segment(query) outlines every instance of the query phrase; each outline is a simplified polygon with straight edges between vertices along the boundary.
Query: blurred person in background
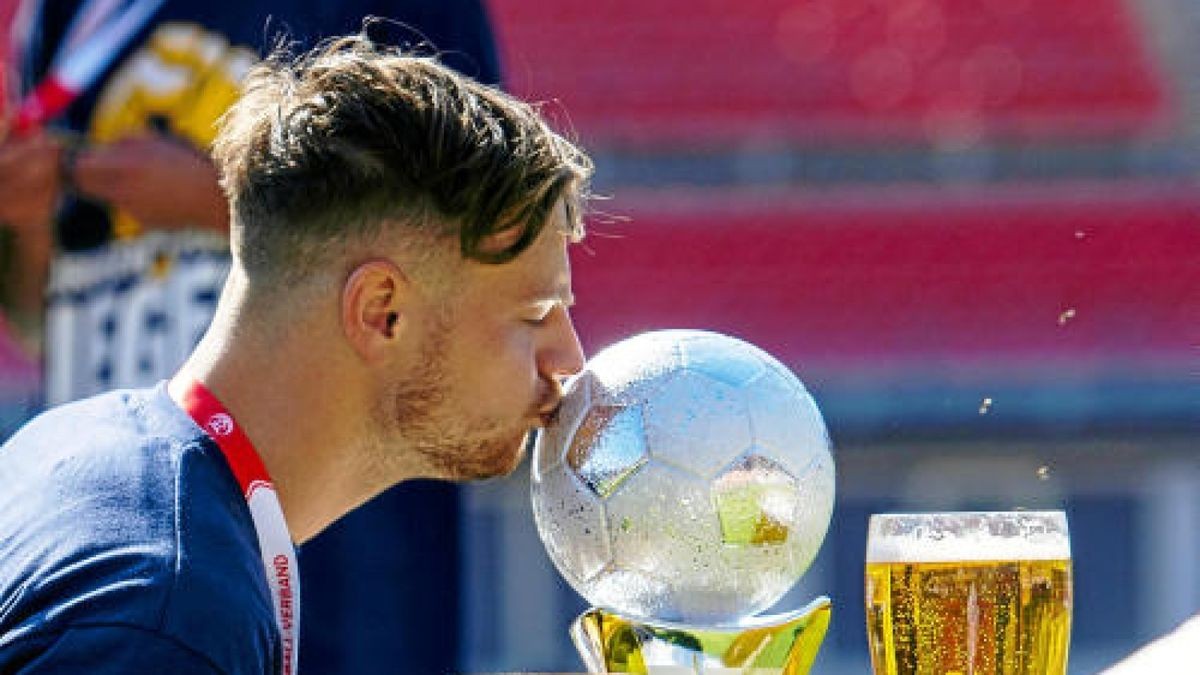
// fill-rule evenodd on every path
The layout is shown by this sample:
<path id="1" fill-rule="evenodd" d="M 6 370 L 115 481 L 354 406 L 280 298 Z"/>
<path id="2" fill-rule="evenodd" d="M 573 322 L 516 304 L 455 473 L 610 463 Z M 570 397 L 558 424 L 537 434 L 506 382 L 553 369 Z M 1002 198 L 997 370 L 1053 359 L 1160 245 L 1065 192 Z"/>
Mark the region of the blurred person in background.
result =
<path id="1" fill-rule="evenodd" d="M 215 133 L 215 122 L 238 95 L 240 81 L 276 34 L 309 46 L 322 36 L 357 30 L 367 15 L 386 17 L 373 28 L 376 39 L 411 44 L 424 42 L 445 53 L 446 63 L 486 83 L 499 80 L 494 46 L 482 8 L 476 1 L 415 2 L 399 0 L 281 3 L 274 0 L 205 3 L 176 0 L 25 0 L 14 22 L 12 41 L 20 92 L 12 104 L 0 156 L 0 223 L 6 223 L 12 246 L 5 275 L 7 314 L 35 344 L 44 343 L 46 405 L 54 405 L 118 387 L 144 386 L 157 382 L 177 368 L 207 326 L 227 265 L 227 210 L 206 153 Z"/>
<path id="2" fill-rule="evenodd" d="M 304 48 L 327 35 L 357 30 L 369 14 L 385 18 L 370 28 L 380 42 L 418 46 L 441 53 L 442 62 L 489 85 L 501 79 L 490 24 L 478 0 L 373 0 L 281 2 L 277 0 L 24 0 L 12 21 L 6 70 L 7 102 L 0 147 L 0 292 L 4 316 L 43 363 L 42 399 L 51 406 L 114 388 L 148 386 L 173 374 L 208 326 L 228 267 L 228 210 L 207 151 L 216 133 L 216 122 L 238 95 L 243 77 L 280 35 Z M 422 482 L 388 494 L 303 550 L 305 575 L 321 578 L 305 601 L 319 609 L 303 627 L 313 636 L 308 664 L 315 672 L 355 667 L 356 646 L 380 633 L 416 630 L 419 637 L 404 654 L 418 667 L 452 667 L 457 625 L 457 491 L 451 486 Z M 368 597 L 400 605 L 441 601 L 419 620 L 401 618 L 402 608 L 351 615 Z M 400 573 L 369 586 L 358 583 L 364 565 L 430 576 L 435 583 L 415 587 Z M 373 556 L 365 558 L 351 554 L 384 526 L 392 536 L 372 544 Z"/>
<path id="3" fill-rule="evenodd" d="M 232 262 L 212 324 L 171 382 L 107 393 L 55 408 L 26 425 L 0 453 L 0 672 L 296 673 L 297 587 L 292 541 L 305 542 L 384 489 L 415 478 L 464 481 L 508 474 L 518 465 L 530 430 L 547 423 L 562 399 L 561 380 L 583 368 L 583 353 L 568 311 L 572 298 L 567 246 L 580 237 L 591 162 L 579 149 L 551 130 L 532 107 L 425 58 L 383 49 L 361 35 L 328 43 L 298 61 L 279 56 L 250 70 L 244 94 L 224 118 L 214 146 L 215 164 L 230 205 Z M 426 672 L 411 661 L 390 661 L 389 671 Z"/>

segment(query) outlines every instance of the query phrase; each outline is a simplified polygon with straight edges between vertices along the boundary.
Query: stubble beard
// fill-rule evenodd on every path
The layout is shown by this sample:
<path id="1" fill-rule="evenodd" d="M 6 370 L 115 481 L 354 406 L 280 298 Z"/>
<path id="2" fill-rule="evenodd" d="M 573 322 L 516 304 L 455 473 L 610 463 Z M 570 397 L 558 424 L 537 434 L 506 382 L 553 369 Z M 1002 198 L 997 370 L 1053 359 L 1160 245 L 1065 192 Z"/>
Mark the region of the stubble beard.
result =
<path id="1" fill-rule="evenodd" d="M 468 421 L 447 408 L 450 392 L 446 369 L 447 344 L 451 329 L 450 317 L 444 316 L 427 332 L 419 363 L 411 376 L 393 386 L 382 402 L 388 439 L 384 453 L 411 472 L 415 462 L 417 472 L 423 477 L 459 481 L 483 479 L 511 473 L 520 461 L 529 431 L 518 420 L 511 428 L 498 421 Z M 396 457 L 396 452 L 413 453 L 409 458 Z"/>

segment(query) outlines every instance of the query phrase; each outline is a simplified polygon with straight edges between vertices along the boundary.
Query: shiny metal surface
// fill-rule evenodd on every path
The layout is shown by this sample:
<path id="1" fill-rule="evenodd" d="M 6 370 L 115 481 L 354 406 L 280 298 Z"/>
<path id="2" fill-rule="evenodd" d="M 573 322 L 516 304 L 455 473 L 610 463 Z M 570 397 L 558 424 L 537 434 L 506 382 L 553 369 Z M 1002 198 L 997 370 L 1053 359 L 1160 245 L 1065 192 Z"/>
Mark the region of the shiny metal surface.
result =
<path id="1" fill-rule="evenodd" d="M 799 380 L 784 366 L 759 348 L 727 336 L 701 331 L 660 331 L 632 337 L 600 352 L 570 384 L 557 422 L 541 433 L 533 451 L 532 499 L 538 530 L 555 565 L 571 585 L 592 604 L 635 619 L 708 625 L 734 624 L 768 608 L 786 593 L 813 561 L 828 528 L 834 497 L 834 468 L 829 439 L 818 407 Z"/>
<path id="2" fill-rule="evenodd" d="M 784 614 L 752 619 L 735 626 L 700 627 L 660 622 L 639 621 L 597 609 L 588 610 L 576 620 L 571 629 L 571 635 L 588 671 L 592 673 L 646 673 L 654 675 L 681 675 L 685 673 L 741 673 L 759 675 L 803 675 L 809 672 L 827 630 L 831 614 L 831 602 L 822 596 L 801 610 Z"/>

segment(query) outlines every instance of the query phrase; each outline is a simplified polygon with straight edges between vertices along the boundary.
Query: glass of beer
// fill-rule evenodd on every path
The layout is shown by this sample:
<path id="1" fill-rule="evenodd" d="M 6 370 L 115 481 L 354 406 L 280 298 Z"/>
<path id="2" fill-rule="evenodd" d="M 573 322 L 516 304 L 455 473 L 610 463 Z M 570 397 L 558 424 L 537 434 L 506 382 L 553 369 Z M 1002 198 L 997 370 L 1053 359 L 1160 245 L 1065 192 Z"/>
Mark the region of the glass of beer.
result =
<path id="1" fill-rule="evenodd" d="M 1062 675 L 1066 673 L 1072 602 L 1070 545 L 1065 514 L 1059 511 L 874 514 L 870 520 L 866 560 L 865 596 L 868 639 L 874 675 Z"/>

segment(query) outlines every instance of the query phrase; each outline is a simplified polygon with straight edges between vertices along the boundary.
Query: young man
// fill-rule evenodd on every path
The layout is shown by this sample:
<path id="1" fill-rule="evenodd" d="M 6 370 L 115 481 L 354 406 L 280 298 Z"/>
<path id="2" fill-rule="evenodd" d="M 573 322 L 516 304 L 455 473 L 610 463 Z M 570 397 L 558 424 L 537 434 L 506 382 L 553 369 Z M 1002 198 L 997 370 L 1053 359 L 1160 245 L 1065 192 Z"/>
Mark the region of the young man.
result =
<path id="1" fill-rule="evenodd" d="M 213 323 L 196 350 L 168 386 L 111 393 L 50 411 L 28 425 L 0 450 L 0 672 L 295 673 L 298 595 L 291 541 L 303 542 L 375 494 L 411 477 L 465 480 L 505 474 L 516 466 L 529 429 L 545 423 L 559 404 L 561 379 L 581 368 L 583 356 L 567 310 L 572 302 L 566 246 L 581 234 L 580 212 L 591 168 L 586 155 L 549 129 L 530 107 L 432 62 L 381 50 L 362 38 L 346 38 L 294 62 L 276 58 L 250 72 L 243 97 L 225 118 L 213 154 L 231 210 L 232 265 Z"/>
<path id="2" fill-rule="evenodd" d="M 378 42 L 439 52 L 443 63 L 487 85 L 500 83 L 500 63 L 486 10 L 478 0 L 21 0 L 23 18 L 15 24 L 14 78 L 26 102 L 56 74 L 110 59 L 63 109 L 42 108 L 40 130 L 9 134 L 0 147 L 0 306 L 10 327 L 23 327 L 32 353 L 41 351 L 43 404 L 53 406 L 114 389 L 146 387 L 170 377 L 186 359 L 210 322 L 229 265 L 228 212 L 209 154 L 219 118 L 237 98 L 247 70 L 281 39 L 295 40 L 299 52 L 326 36 L 357 31 L 371 15 L 370 34 Z M 316 592 L 305 593 L 306 666 L 312 671 L 383 675 L 385 665 L 403 658 L 415 672 L 456 669 L 460 487 L 415 480 L 372 501 L 301 550 L 304 575 Z M 380 569 L 403 570 L 367 587 L 356 580 Z M 0 441 L 17 428 L 0 412 Z M 402 633 L 414 637 L 402 648 L 386 637 Z M 429 607 L 418 618 L 401 607 Z M 383 611 L 359 612 L 372 599 Z M 415 574 L 431 583 L 408 583 Z M 370 555 L 360 555 L 368 538 Z"/>

